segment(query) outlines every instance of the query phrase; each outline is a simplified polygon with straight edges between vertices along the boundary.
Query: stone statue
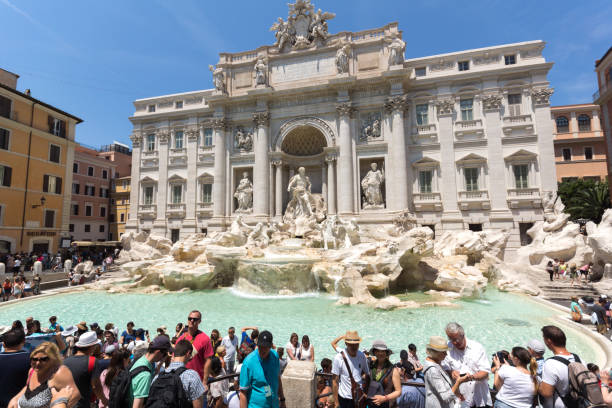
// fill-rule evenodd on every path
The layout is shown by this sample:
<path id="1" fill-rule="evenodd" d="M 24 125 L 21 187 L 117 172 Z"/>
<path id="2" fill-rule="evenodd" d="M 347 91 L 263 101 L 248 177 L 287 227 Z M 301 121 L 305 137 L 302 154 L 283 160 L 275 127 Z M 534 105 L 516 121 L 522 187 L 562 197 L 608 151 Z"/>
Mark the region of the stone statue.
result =
<path id="1" fill-rule="evenodd" d="M 404 61 L 404 55 L 406 43 L 397 36 L 390 40 L 389 49 L 389 66 L 397 65 L 401 65 Z"/>
<path id="2" fill-rule="evenodd" d="M 363 120 L 362 125 L 361 140 L 367 140 L 379 138 L 381 135 L 381 124 L 380 113 L 374 113 L 369 115 Z"/>
<path id="3" fill-rule="evenodd" d="M 349 59 L 350 47 L 347 43 L 337 50 L 335 61 L 338 75 L 339 74 L 349 73 Z"/>
<path id="4" fill-rule="evenodd" d="M 384 173 L 380 170 L 377 169 L 377 164 L 373 162 L 371 165 L 371 169 L 362 180 L 361 184 L 364 196 L 363 209 L 383 208 L 384 202 L 381 191 L 381 187 L 384 180 Z"/>
<path id="5" fill-rule="evenodd" d="M 312 215 L 311 198 L 311 183 L 309 179 L 305 174 L 305 168 L 301 166 L 298 170 L 298 174 L 294 175 L 289 182 L 288 188 L 287 190 L 290 194 L 291 199 L 287 209 L 291 206 L 294 218 L 301 216 L 309 217 Z"/>
<path id="6" fill-rule="evenodd" d="M 279 17 L 277 22 L 272 25 L 269 31 L 275 31 L 275 35 L 276 41 L 274 45 L 278 47 L 279 50 L 282 50 L 287 43 L 291 43 L 291 35 L 290 30 L 289 21 L 284 21 L 283 18 Z"/>
<path id="7" fill-rule="evenodd" d="M 245 131 L 242 127 L 238 127 L 235 134 L 234 138 L 234 142 L 235 148 L 247 151 L 251 151 L 253 146 L 253 136 L 251 132 Z"/>
<path id="8" fill-rule="evenodd" d="M 243 172 L 243 177 L 240 181 L 238 186 L 235 191 L 234 196 L 237 200 L 238 206 L 235 213 L 244 213 L 252 211 L 253 197 L 253 187 L 247 172 Z"/>
<path id="9" fill-rule="evenodd" d="M 255 85 L 266 85 L 267 71 L 267 63 L 265 57 L 259 56 L 256 62 L 254 67 L 255 73 Z"/>
<path id="10" fill-rule="evenodd" d="M 225 93 L 226 90 L 225 85 L 225 79 L 223 69 L 212 65 L 209 65 L 209 70 L 212 72 L 213 76 L 213 83 L 216 91 L 220 92 Z"/>
<path id="11" fill-rule="evenodd" d="M 335 13 L 325 12 L 324 14 L 320 8 L 316 13 L 312 14 L 312 20 L 310 26 L 310 33 L 313 39 L 314 40 L 319 39 L 322 41 L 326 41 L 329 35 L 328 32 L 327 20 L 331 20 L 335 17 Z"/>

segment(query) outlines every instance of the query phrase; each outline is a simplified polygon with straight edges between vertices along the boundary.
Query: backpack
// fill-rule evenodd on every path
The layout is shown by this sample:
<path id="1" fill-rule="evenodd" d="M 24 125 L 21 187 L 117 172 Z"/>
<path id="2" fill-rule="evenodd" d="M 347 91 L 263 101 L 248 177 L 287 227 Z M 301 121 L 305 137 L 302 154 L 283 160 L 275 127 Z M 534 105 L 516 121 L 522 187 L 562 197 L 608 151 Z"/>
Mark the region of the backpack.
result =
<path id="1" fill-rule="evenodd" d="M 555 392 L 562 400 L 566 407 L 571 408 L 603 408 L 607 406 L 603 399 L 603 397 L 597 376 L 586 368 L 582 363 L 579 357 L 574 353 L 575 362 L 571 362 L 564 358 L 557 356 L 551 358 L 562 363 L 568 367 L 568 376 L 569 390 L 568 394 L 564 396 L 560 396 L 555 388 Z"/>
<path id="2" fill-rule="evenodd" d="M 152 372 L 147 366 L 139 366 L 131 372 L 130 371 L 133 364 L 127 368 L 118 372 L 112 382 L 110 387 L 109 396 L 109 408 L 132 408 L 128 401 L 128 396 L 131 391 L 131 383 L 134 377 L 143 372 Z"/>
<path id="3" fill-rule="evenodd" d="M 187 370 L 184 366 L 172 371 L 166 371 L 159 374 L 156 380 L 152 383 L 145 406 L 147 408 L 185 408 L 193 406 L 192 402 L 188 399 L 183 387 L 180 375 Z"/>

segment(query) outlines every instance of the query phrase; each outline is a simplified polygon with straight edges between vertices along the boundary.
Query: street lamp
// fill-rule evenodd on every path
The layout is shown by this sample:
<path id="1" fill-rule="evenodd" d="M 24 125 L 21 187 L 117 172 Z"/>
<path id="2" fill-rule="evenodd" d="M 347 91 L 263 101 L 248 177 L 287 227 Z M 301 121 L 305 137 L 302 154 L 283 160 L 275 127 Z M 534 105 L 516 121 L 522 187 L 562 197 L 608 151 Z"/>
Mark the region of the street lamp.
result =
<path id="1" fill-rule="evenodd" d="M 45 201 L 46 203 L 46 199 L 43 195 L 40 199 L 40 204 L 36 204 L 32 205 L 32 208 L 44 207 Z"/>

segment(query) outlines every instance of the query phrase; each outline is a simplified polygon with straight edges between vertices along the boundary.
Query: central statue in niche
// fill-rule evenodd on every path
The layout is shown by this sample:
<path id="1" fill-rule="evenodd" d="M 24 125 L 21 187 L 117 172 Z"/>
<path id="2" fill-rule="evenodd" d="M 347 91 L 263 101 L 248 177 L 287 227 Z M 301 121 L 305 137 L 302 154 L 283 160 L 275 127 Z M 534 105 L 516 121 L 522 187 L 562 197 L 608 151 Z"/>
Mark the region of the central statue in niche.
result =
<path id="1" fill-rule="evenodd" d="M 380 170 L 377 169 L 377 163 L 373 162 L 371 165 L 371 169 L 362 180 L 361 184 L 364 196 L 363 209 L 377 209 L 385 207 L 382 193 L 382 184 L 384 181 L 384 173 Z"/>
<path id="2" fill-rule="evenodd" d="M 299 167 L 298 172 L 290 179 L 287 190 L 290 194 L 290 199 L 283 217 L 283 222 L 290 224 L 294 228 L 293 235 L 299 237 L 303 237 L 315 229 L 317 223 L 322 221 L 326 218 L 325 209 L 325 204 L 321 195 L 311 193 L 311 183 L 304 167 Z"/>

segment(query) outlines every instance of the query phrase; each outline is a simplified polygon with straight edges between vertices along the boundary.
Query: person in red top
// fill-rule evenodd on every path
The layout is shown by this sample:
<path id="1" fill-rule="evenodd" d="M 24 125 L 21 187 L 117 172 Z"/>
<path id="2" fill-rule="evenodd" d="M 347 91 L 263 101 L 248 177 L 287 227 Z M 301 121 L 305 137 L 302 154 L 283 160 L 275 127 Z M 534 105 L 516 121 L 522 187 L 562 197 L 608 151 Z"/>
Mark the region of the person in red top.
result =
<path id="1" fill-rule="evenodd" d="M 190 342 L 194 349 L 193 356 L 191 360 L 186 364 L 186 368 L 195 370 L 203 381 L 205 389 L 208 389 L 206 382 L 209 373 L 211 360 L 209 359 L 214 355 L 213 351 L 211 341 L 208 335 L 198 329 L 201 319 L 201 313 L 195 309 L 188 315 L 188 330 L 177 339 L 177 343 L 184 339 Z"/>

